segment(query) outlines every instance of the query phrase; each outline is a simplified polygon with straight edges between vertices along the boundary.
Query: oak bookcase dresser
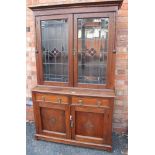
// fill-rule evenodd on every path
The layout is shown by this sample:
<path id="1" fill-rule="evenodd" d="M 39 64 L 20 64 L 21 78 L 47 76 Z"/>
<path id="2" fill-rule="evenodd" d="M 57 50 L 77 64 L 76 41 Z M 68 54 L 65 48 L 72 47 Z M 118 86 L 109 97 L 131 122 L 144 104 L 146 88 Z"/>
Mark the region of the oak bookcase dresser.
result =
<path id="1" fill-rule="evenodd" d="M 87 147 L 112 151 L 112 119 L 114 100 L 115 95 L 114 86 L 115 59 L 116 31 L 116 23 L 117 11 L 123 0 L 103 0 L 103 2 L 89 3 L 68 4 L 51 6 L 30 6 L 29 8 L 33 10 L 35 18 L 36 38 L 36 57 L 37 77 L 38 85 L 32 90 L 32 94 L 36 131 L 35 137 L 38 139 L 61 143 Z"/>

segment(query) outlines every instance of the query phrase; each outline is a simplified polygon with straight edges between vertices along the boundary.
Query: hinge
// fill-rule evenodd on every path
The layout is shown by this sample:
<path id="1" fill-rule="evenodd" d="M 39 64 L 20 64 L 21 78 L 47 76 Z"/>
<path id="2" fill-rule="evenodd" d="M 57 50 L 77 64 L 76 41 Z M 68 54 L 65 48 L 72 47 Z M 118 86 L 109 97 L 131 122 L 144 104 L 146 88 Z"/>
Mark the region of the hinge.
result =
<path id="1" fill-rule="evenodd" d="M 38 54 L 38 50 L 36 49 L 35 48 L 35 53 Z"/>
<path id="2" fill-rule="evenodd" d="M 116 54 L 116 49 L 115 50 L 114 48 L 113 53 Z"/>
<path id="3" fill-rule="evenodd" d="M 73 118 L 71 114 L 70 117 L 70 127 L 73 128 Z"/>
<path id="4" fill-rule="evenodd" d="M 76 49 L 73 49 L 73 56 L 76 56 Z"/>

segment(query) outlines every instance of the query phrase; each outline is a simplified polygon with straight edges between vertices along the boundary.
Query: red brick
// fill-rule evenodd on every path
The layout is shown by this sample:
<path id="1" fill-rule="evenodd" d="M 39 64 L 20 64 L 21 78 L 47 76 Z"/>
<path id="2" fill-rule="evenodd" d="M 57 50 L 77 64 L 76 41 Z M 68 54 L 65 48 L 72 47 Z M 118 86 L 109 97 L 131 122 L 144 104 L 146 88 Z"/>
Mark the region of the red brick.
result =
<path id="1" fill-rule="evenodd" d="M 128 15 L 128 11 L 126 10 L 119 10 L 118 12 L 118 16 L 121 17 L 127 17 Z"/>
<path id="2" fill-rule="evenodd" d="M 115 99 L 118 100 L 126 100 L 127 101 L 128 100 L 128 96 L 122 95 L 124 96 L 116 96 Z"/>
<path id="3" fill-rule="evenodd" d="M 113 118 L 113 122 L 116 123 L 121 123 L 122 121 L 122 119 L 118 118 Z"/>
<path id="4" fill-rule="evenodd" d="M 128 0 L 123 0 L 123 3 L 128 3 Z"/>
<path id="5" fill-rule="evenodd" d="M 120 74 L 125 74 L 127 72 L 125 70 L 121 69 L 117 70 L 117 73 Z"/>
<path id="6" fill-rule="evenodd" d="M 128 3 L 124 3 L 122 4 L 120 9 L 123 10 L 128 10 Z"/>
<path id="7" fill-rule="evenodd" d="M 122 60 L 127 60 L 128 58 L 128 54 L 126 53 L 117 53 L 116 55 L 117 59 Z"/>
<path id="8" fill-rule="evenodd" d="M 128 45 L 127 41 L 117 41 L 117 46 L 125 47 L 129 46 Z"/>
<path id="9" fill-rule="evenodd" d="M 117 17 L 117 22 L 124 22 L 128 23 L 128 17 Z"/>
<path id="10" fill-rule="evenodd" d="M 117 56 L 116 59 L 116 72 L 118 69 L 122 69 L 126 70 L 128 68 L 128 64 L 126 63 L 129 63 L 125 60 L 121 59 L 117 59 Z"/>
<path id="11" fill-rule="evenodd" d="M 117 128 L 119 127 L 113 127 L 113 131 L 117 133 L 121 133 L 119 134 L 126 133 L 127 135 L 128 131 L 128 127 L 122 128 L 123 127 Z"/>
<path id="12" fill-rule="evenodd" d="M 34 0 L 27 0 L 26 3 L 27 1 L 27 5 L 32 5 L 32 1 Z"/>
<path id="13" fill-rule="evenodd" d="M 127 75 L 124 75 L 120 74 L 122 75 L 116 74 L 115 77 L 116 80 L 127 80 L 128 76 L 127 78 Z"/>
<path id="14" fill-rule="evenodd" d="M 115 100 L 115 105 L 122 106 L 123 105 L 123 101 L 121 100 Z"/>
<path id="15" fill-rule="evenodd" d="M 119 85 L 124 85 L 125 81 L 124 83 L 124 80 L 117 80 L 116 83 L 116 85 L 121 86 Z"/>
<path id="16" fill-rule="evenodd" d="M 127 52 L 128 50 L 128 48 L 126 47 L 116 47 L 117 53 L 122 52 L 120 53 L 124 52 Z"/>
<path id="17" fill-rule="evenodd" d="M 117 29 L 127 29 L 128 27 L 128 22 L 118 22 L 117 25 Z"/>
<path id="18" fill-rule="evenodd" d="M 38 4 L 39 0 L 33 0 L 33 5 Z"/>
<path id="19" fill-rule="evenodd" d="M 128 81 L 125 81 L 125 85 L 128 85 Z"/>

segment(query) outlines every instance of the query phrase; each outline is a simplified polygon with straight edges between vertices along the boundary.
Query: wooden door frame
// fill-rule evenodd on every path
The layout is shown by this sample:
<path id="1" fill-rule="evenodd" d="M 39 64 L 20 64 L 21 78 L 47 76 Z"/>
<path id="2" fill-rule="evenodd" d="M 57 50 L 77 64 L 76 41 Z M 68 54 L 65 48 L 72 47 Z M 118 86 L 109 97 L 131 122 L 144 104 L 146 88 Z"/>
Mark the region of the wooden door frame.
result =
<path id="1" fill-rule="evenodd" d="M 43 16 L 37 16 L 36 19 L 36 48 L 37 50 L 36 55 L 37 73 L 37 78 L 38 84 L 43 85 L 61 86 L 73 86 L 73 65 L 69 65 L 72 64 L 73 64 L 73 57 L 72 53 L 73 45 L 73 15 L 71 14 L 64 14 L 66 15 L 61 15 Z M 60 82 L 44 81 L 43 78 L 43 73 L 42 56 L 42 51 L 41 34 L 41 29 L 40 24 L 42 20 L 51 20 L 53 19 L 67 19 L 68 21 L 68 72 L 68 82 Z"/>
<path id="2" fill-rule="evenodd" d="M 74 49 L 76 49 L 76 51 L 74 57 L 74 87 L 89 88 L 101 89 L 106 88 L 113 88 L 114 86 L 114 66 L 115 62 L 114 59 L 113 52 L 115 49 L 115 13 L 113 12 L 104 13 L 99 12 L 101 13 L 91 13 L 74 14 Z M 108 48 L 107 53 L 108 51 L 107 69 L 107 75 L 106 80 L 107 80 L 106 84 L 84 84 L 78 83 L 78 40 L 77 23 L 77 19 L 80 18 L 95 18 L 93 17 L 99 18 L 97 17 L 109 18 L 109 25 L 108 44 Z"/>
<path id="3" fill-rule="evenodd" d="M 71 134 L 70 123 L 69 119 L 70 121 L 70 106 L 67 104 L 61 104 L 61 105 L 59 104 L 47 102 L 35 101 L 35 103 L 33 104 L 35 108 L 33 109 L 35 109 L 34 114 L 36 119 L 35 120 L 35 121 L 37 125 L 37 129 L 36 127 L 37 134 L 43 134 L 55 137 L 55 136 L 61 138 L 67 139 L 71 139 Z M 64 133 L 55 132 L 53 131 L 43 130 L 41 118 L 41 114 L 40 112 L 41 108 L 57 109 L 62 110 L 65 112 L 65 119 L 66 133 L 62 134 Z"/>
<path id="4" fill-rule="evenodd" d="M 104 144 L 104 143 L 107 144 L 111 145 L 112 141 L 111 137 L 110 139 L 109 137 L 110 137 L 112 133 L 111 126 L 110 124 L 112 123 L 111 116 L 110 117 L 111 113 L 111 112 L 110 108 L 100 107 L 84 106 L 76 105 L 72 104 L 71 106 L 71 110 L 70 110 L 72 118 L 73 118 L 73 122 L 74 122 L 73 128 L 71 128 L 71 136 L 72 140 L 76 140 L 75 130 L 76 128 L 75 122 L 76 118 L 75 113 L 77 111 L 82 111 L 87 113 L 88 112 L 96 113 L 100 113 L 104 114 L 104 122 L 103 122 L 106 128 L 104 128 L 104 135 L 103 139 L 101 138 L 82 136 L 79 135 L 77 138 L 79 139 L 83 139 L 84 141 L 85 137 L 86 137 L 86 143 L 87 141 L 88 140 L 92 140 L 90 141 L 97 143 L 95 142 L 99 142 L 100 144 Z M 102 143 L 100 142 L 104 142 Z"/>

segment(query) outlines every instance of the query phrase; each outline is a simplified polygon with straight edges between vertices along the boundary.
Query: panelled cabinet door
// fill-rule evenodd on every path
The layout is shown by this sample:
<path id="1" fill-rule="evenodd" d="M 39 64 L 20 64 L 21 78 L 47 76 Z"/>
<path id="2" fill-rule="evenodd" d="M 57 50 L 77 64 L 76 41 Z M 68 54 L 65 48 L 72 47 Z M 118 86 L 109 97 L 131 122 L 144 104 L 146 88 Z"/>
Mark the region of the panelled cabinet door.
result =
<path id="1" fill-rule="evenodd" d="M 112 84 L 113 72 L 112 70 L 113 66 L 113 61 L 112 52 L 114 49 L 114 35 L 115 31 L 114 20 L 114 14 L 112 13 L 93 13 L 89 14 L 75 14 L 74 17 L 74 47 L 76 51 L 74 65 L 74 86 L 78 87 L 91 88 L 110 88 Z"/>
<path id="2" fill-rule="evenodd" d="M 37 132 L 40 134 L 42 134 L 54 137 L 65 138 L 70 138 L 71 136 L 70 137 L 69 116 L 69 106 L 66 104 L 61 104 L 46 102 L 36 102 L 34 103 L 35 109 L 35 116 L 37 119 L 37 126 L 36 124 Z"/>
<path id="3" fill-rule="evenodd" d="M 71 14 L 69 15 L 62 15 L 42 16 L 36 17 L 36 22 L 37 44 L 37 48 L 38 52 L 37 57 L 37 65 L 38 83 L 41 84 L 49 85 L 64 86 L 72 86 L 73 84 L 72 69 L 72 40 L 73 42 L 72 34 L 73 36 L 72 29 L 72 24 L 73 24 L 72 20 L 72 16 Z"/>
<path id="4" fill-rule="evenodd" d="M 86 106 L 75 105 L 71 106 L 71 115 L 73 120 L 72 131 L 72 139 L 76 140 L 77 141 L 92 143 L 101 144 L 111 144 L 111 133 L 110 116 L 110 112 L 109 110 L 105 108 L 92 107 Z"/>

